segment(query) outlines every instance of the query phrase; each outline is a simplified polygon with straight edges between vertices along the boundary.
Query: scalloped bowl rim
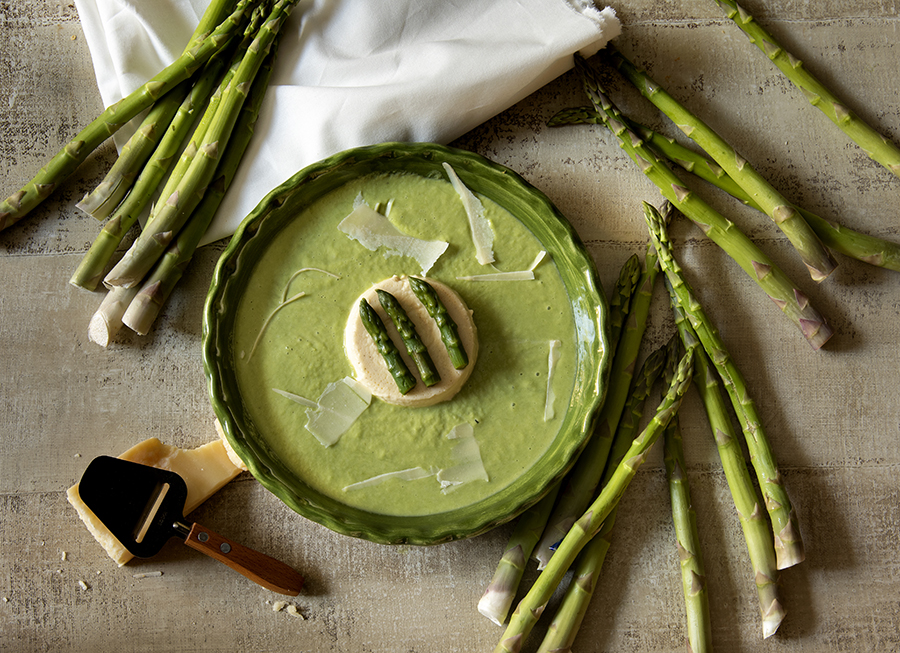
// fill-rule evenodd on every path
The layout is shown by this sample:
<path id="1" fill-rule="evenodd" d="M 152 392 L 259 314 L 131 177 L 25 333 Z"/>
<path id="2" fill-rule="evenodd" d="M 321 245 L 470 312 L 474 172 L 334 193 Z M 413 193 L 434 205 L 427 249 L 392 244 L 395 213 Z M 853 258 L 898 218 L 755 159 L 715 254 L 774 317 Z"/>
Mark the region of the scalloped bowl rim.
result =
<path id="1" fill-rule="evenodd" d="M 610 359 L 607 329 L 607 303 L 592 259 L 574 229 L 544 194 L 510 169 L 472 152 L 430 143 L 386 143 L 343 151 L 304 168 L 273 190 L 243 220 L 217 262 L 203 310 L 202 357 L 210 401 L 225 438 L 257 480 L 295 512 L 339 533 L 385 544 L 427 545 L 475 536 L 514 518 L 542 498 L 570 469 L 589 438 L 596 415 L 605 397 Z M 576 368 L 576 386 L 562 426 L 548 452 L 516 482 L 475 504 L 443 513 L 413 517 L 399 517 L 365 512 L 321 495 L 290 473 L 255 435 L 255 426 L 244 422 L 244 412 L 232 370 L 229 320 L 236 311 L 228 309 L 227 299 L 240 292 L 235 275 L 243 272 L 241 256 L 253 251 L 265 251 L 265 241 L 249 246 L 270 220 L 275 234 L 291 218 L 278 212 L 297 194 L 306 191 L 316 196 L 317 185 L 339 184 L 340 174 L 359 175 L 358 169 L 371 172 L 390 170 L 407 171 L 408 167 L 438 168 L 447 160 L 468 187 L 490 198 L 507 186 L 514 192 L 505 200 L 518 204 L 514 207 L 502 205 L 533 231 L 554 258 L 573 304 L 579 353 Z M 528 210 L 539 216 L 540 225 L 529 224 Z M 563 250 L 545 241 L 542 235 L 565 244 Z"/>

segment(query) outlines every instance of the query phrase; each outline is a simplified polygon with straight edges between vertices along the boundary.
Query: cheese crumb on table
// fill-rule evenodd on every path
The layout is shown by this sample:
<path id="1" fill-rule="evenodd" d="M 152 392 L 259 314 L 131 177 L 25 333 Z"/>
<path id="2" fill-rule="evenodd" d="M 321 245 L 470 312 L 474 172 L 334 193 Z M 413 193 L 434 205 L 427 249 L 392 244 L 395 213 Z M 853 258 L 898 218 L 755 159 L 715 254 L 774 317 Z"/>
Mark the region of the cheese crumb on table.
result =
<path id="1" fill-rule="evenodd" d="M 283 611 L 290 615 L 298 617 L 305 620 L 305 618 L 296 605 L 285 601 L 280 600 L 272 602 L 272 610 L 275 612 L 281 612 Z"/>
<path id="2" fill-rule="evenodd" d="M 145 572 L 133 574 L 133 578 L 137 579 L 141 579 L 155 577 L 161 577 L 164 573 L 161 571 L 154 571 L 150 572 Z"/>

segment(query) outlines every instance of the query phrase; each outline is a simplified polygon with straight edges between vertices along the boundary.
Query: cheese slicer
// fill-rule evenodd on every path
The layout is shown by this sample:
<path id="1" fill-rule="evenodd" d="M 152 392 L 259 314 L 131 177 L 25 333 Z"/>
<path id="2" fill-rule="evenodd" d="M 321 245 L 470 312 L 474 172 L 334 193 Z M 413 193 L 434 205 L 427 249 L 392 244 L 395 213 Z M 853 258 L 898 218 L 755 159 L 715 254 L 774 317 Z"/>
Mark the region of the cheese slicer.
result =
<path id="1" fill-rule="evenodd" d="M 175 472 L 109 456 L 99 456 L 88 465 L 78 485 L 79 495 L 85 504 L 121 544 L 135 557 L 147 558 L 157 554 L 171 537 L 178 537 L 188 545 L 225 564 L 261 586 L 281 594 L 296 596 L 302 587 L 303 579 L 293 568 L 273 558 L 227 539 L 207 528 L 185 519 L 183 512 L 187 495 L 187 486 L 183 478 Z"/>

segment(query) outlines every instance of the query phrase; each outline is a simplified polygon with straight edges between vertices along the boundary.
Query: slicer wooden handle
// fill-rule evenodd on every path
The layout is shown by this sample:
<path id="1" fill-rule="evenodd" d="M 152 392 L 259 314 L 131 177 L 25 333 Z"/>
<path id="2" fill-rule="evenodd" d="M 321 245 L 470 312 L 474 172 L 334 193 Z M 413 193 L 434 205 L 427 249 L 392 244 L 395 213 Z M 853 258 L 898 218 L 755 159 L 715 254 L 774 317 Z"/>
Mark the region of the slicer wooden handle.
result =
<path id="1" fill-rule="evenodd" d="M 261 586 L 281 594 L 292 596 L 298 595 L 304 581 L 300 574 L 287 565 L 271 557 L 225 538 L 211 530 L 194 522 L 186 539 L 186 544 L 225 564 Z"/>

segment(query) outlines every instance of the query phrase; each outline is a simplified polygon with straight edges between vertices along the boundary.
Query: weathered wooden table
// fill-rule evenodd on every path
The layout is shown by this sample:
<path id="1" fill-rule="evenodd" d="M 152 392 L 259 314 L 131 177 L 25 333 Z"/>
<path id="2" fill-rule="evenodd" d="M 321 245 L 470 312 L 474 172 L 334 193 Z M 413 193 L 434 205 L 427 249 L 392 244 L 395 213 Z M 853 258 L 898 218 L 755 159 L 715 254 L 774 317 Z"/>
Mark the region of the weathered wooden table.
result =
<path id="1" fill-rule="evenodd" d="M 194 515 L 200 521 L 294 565 L 308 577 L 307 590 L 293 601 L 303 618 L 272 608 L 278 597 L 174 541 L 156 558 L 115 568 L 80 523 L 64 496 L 92 456 L 118 453 L 149 436 L 189 448 L 216 438 L 200 361 L 200 310 L 221 243 L 202 249 L 150 337 L 127 336 L 105 350 L 87 340 L 87 323 L 101 298 L 66 283 L 99 226 L 74 204 L 104 173 L 115 153 L 107 144 L 36 212 L 0 236 L 0 630 L 2 651 L 491 651 L 503 631 L 478 613 L 475 606 L 505 546 L 509 526 L 467 541 L 426 548 L 381 546 L 340 536 L 295 515 L 247 474 L 232 482 Z M 745 275 L 695 228 L 681 220 L 674 229 L 677 253 L 745 375 L 772 439 L 805 536 L 808 560 L 780 578 L 788 617 L 773 639 L 761 639 L 757 601 L 741 533 L 698 397 L 690 393 L 681 415 L 690 477 L 706 561 L 715 642 L 721 651 L 900 651 L 900 388 L 900 275 L 842 258 L 839 270 L 820 286 L 812 282 L 771 222 L 709 190 L 708 196 L 789 272 L 828 317 L 838 333 L 823 351 L 814 352 Z M 869 160 L 777 73 L 711 1 L 613 2 L 625 26 L 618 45 L 726 137 L 787 196 L 815 212 L 870 234 L 900 240 L 900 180 Z M 588 245 L 608 290 L 623 260 L 647 245 L 639 201 L 659 202 L 659 195 L 601 126 L 546 128 L 545 121 L 560 108 L 586 103 L 575 75 L 570 72 L 454 143 L 517 170 L 554 200 Z M 102 109 L 76 10 L 67 0 L 0 3 L 0 177 L 5 195 L 19 188 L 57 149 Z M 623 499 L 612 548 L 576 647 L 583 651 L 670 651 L 683 649 L 683 604 L 660 449 L 656 449 Z M 895 141 L 900 140 L 898 5 L 882 0 L 748 3 L 749 9 L 858 112 Z M 659 286 L 645 346 L 658 347 L 673 331 L 672 318 Z M 620 101 L 645 121 L 673 132 L 648 105 L 623 89 Z M 539 643 L 540 625 L 526 649 Z"/>

